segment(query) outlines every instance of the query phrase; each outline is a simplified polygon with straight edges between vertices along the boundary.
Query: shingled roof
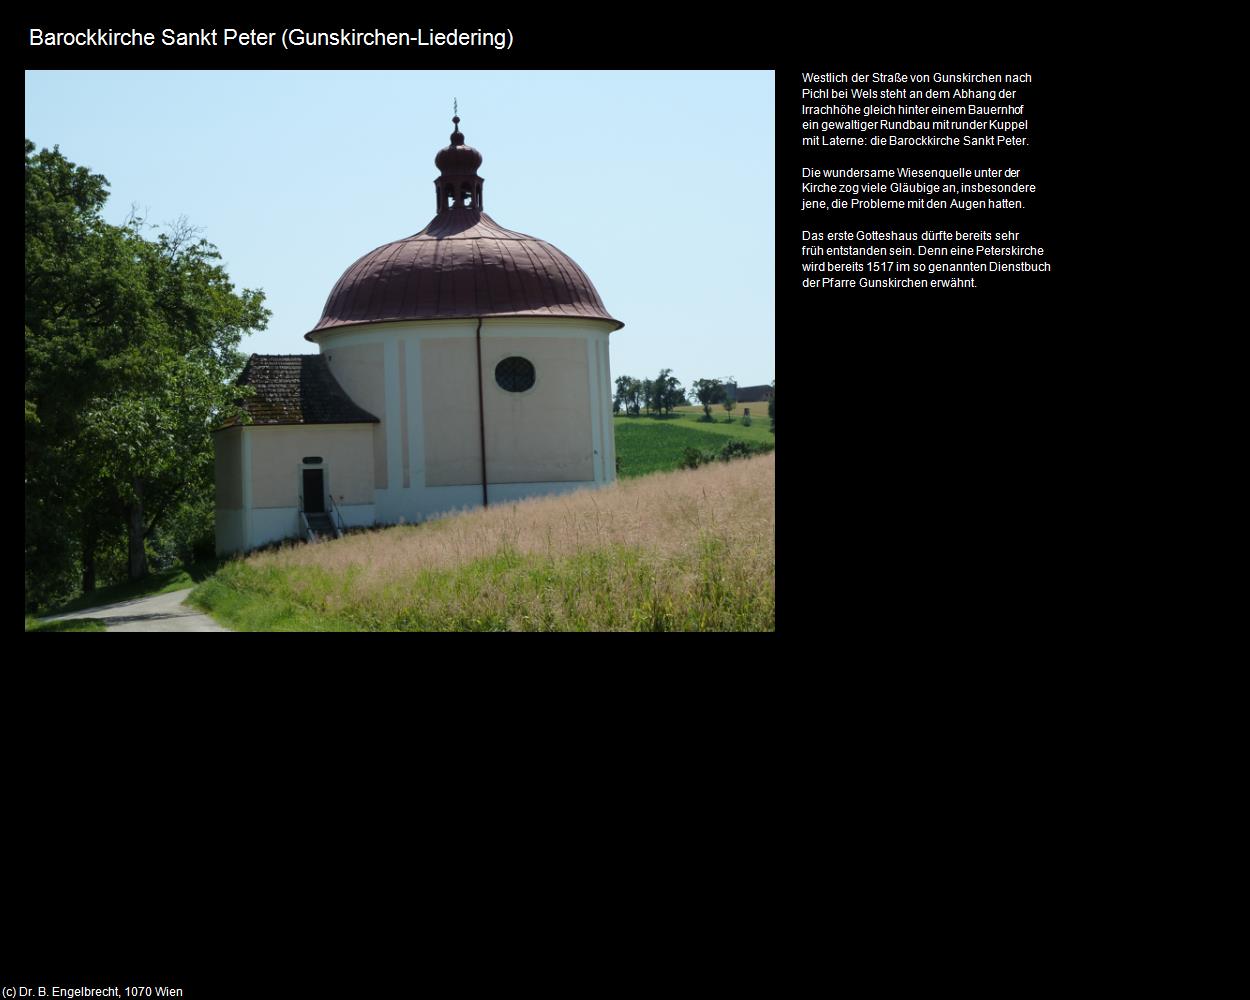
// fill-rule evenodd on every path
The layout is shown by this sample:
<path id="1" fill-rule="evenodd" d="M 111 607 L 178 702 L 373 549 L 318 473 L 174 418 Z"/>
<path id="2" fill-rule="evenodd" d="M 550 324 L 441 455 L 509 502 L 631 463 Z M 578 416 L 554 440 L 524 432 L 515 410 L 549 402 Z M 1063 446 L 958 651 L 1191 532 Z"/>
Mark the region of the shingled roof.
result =
<path id="1" fill-rule="evenodd" d="M 251 417 L 252 425 L 293 425 L 380 422 L 379 418 L 362 409 L 347 395 L 334 376 L 323 355 L 264 355 L 254 354 L 249 359 L 236 384 L 253 386 L 256 394 L 243 402 L 243 407 Z M 224 426 L 231 426 L 238 421 L 233 421 Z"/>

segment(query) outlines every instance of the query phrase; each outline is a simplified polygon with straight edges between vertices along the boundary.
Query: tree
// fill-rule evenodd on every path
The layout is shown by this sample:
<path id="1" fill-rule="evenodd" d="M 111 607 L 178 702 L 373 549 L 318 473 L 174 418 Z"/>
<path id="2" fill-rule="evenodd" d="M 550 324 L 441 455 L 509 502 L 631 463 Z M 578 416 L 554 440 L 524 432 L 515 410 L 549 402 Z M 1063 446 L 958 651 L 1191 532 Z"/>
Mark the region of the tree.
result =
<path id="1" fill-rule="evenodd" d="M 724 397 L 724 387 L 720 379 L 697 379 L 692 384 L 692 392 L 696 399 L 703 407 L 705 415 L 704 419 L 710 422 L 712 418 L 711 409 L 712 405 L 721 401 Z"/>
<path id="2" fill-rule="evenodd" d="M 223 269 L 214 263 L 221 255 L 182 221 L 154 242 L 134 236 L 134 246 L 152 302 L 126 348 L 115 357 L 117 377 L 109 393 L 88 410 L 84 438 L 99 457 L 98 472 L 125 509 L 129 544 L 129 575 L 132 580 L 147 574 L 144 540 L 173 508 L 212 491 L 211 463 L 202 459 L 212 455 L 211 431 L 239 395 L 232 382 L 245 360 L 237 348 L 246 330 L 264 328 L 268 315 L 261 292 L 246 290 L 237 295 Z"/>
<path id="3" fill-rule="evenodd" d="M 673 407 L 684 404 L 685 396 L 679 381 L 671 375 L 671 369 L 666 368 L 661 371 L 656 379 L 650 381 L 651 408 L 662 413 L 672 412 Z"/>
<path id="4" fill-rule="evenodd" d="M 211 428 L 233 409 L 240 391 L 231 385 L 244 360 L 237 348 L 245 331 L 263 328 L 268 316 L 261 291 L 234 291 L 215 248 L 182 221 L 153 241 L 143 238 L 141 218 L 116 227 L 100 218 L 108 181 L 66 160 L 57 149 L 38 152 L 26 141 L 26 319 L 25 330 L 26 494 L 26 560 L 28 604 L 56 597 L 75 566 L 81 570 L 84 590 L 94 585 L 96 547 L 112 538 L 126 537 L 128 575 L 134 579 L 147 574 L 145 543 L 162 522 L 186 503 L 203 505 L 212 490 Z"/>
<path id="5" fill-rule="evenodd" d="M 722 404 L 727 413 L 727 422 L 732 422 L 732 412 L 736 406 L 736 381 L 731 377 L 724 379 L 724 386 L 725 392 L 722 400 Z"/>
<path id="6" fill-rule="evenodd" d="M 627 397 L 628 403 L 627 412 L 631 415 L 636 417 L 641 414 L 644 386 L 642 381 L 635 378 L 630 378 L 628 388 Z"/>
<path id="7" fill-rule="evenodd" d="M 88 590 L 95 586 L 95 549 L 118 535 L 120 513 L 115 499 L 96 476 L 95 454 L 79 440 L 84 413 L 92 399 L 104 393 L 111 379 L 109 363 L 146 307 L 146 291 L 135 275 L 131 250 L 123 230 L 104 223 L 99 214 L 107 197 L 107 179 L 65 159 L 56 148 L 38 152 L 30 141 L 25 142 L 25 543 L 28 599 L 38 601 L 66 595 L 76 571 L 81 570 L 81 585 Z"/>
<path id="8" fill-rule="evenodd" d="M 621 375 L 615 380 L 616 392 L 614 399 L 614 413 L 618 405 L 624 409 L 628 416 L 636 416 L 640 415 L 643 399 L 644 383 L 628 375 Z"/>
<path id="9" fill-rule="evenodd" d="M 640 384 L 640 391 L 639 395 L 642 404 L 646 409 L 649 416 L 652 411 L 654 400 L 654 385 L 652 379 L 643 379 Z"/>

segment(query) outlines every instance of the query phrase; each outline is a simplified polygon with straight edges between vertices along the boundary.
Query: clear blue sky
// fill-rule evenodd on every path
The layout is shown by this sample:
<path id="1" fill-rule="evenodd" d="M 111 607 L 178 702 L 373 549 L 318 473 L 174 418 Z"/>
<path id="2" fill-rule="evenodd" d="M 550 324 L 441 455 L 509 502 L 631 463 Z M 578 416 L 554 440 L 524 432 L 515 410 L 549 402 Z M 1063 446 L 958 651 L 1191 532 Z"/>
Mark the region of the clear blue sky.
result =
<path id="1" fill-rule="evenodd" d="M 120 223 L 135 203 L 148 220 L 161 224 L 184 216 L 219 248 L 236 287 L 262 288 L 273 314 L 268 330 L 244 339 L 244 351 L 274 354 L 316 352 L 301 336 L 316 324 L 329 291 L 345 269 L 373 247 L 417 233 L 435 215 L 433 155 L 450 140 L 453 96 L 458 100 L 466 142 L 483 153 L 484 208 L 500 225 L 552 242 L 589 274 L 610 313 L 627 325 L 611 339 L 612 373 L 649 377 L 668 366 L 688 389 L 694 378 L 732 376 L 747 385 L 774 379 L 774 76 L 773 72 L 299 72 L 30 71 L 25 74 L 25 135 L 39 147 L 59 145 L 65 157 L 108 177 L 111 192 L 105 218 Z"/>

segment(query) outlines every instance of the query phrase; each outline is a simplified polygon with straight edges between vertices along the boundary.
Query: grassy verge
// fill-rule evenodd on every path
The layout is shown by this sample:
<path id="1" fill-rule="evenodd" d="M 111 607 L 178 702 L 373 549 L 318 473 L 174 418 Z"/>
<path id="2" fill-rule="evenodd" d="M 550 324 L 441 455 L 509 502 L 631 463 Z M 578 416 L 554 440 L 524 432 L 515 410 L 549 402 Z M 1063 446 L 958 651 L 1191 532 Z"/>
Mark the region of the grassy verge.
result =
<path id="1" fill-rule="evenodd" d="M 238 631 L 654 631 L 687 630 L 766 631 L 775 630 L 773 456 L 768 456 L 619 483 L 608 488 L 493 507 L 414 526 L 402 526 L 312 546 L 295 546 L 227 563 L 193 592 L 189 602 Z"/>
<path id="2" fill-rule="evenodd" d="M 332 572 L 310 568 L 298 573 L 263 573 L 239 561 L 196 589 L 190 601 L 235 631 L 766 631 L 775 629 L 772 588 L 728 571 L 723 544 L 709 539 L 695 557 L 654 561 L 645 550 L 613 547 L 558 560 L 506 550 L 456 569 L 416 572 L 405 586 L 390 588 L 380 603 L 352 599 Z"/>
<path id="3" fill-rule="evenodd" d="M 187 565 L 179 565 L 166 570 L 153 573 L 141 580 L 122 583 L 97 589 L 60 606 L 39 612 L 39 617 L 63 614 L 192 587 L 211 576 L 220 564 L 219 560 L 214 559 Z"/>
<path id="4" fill-rule="evenodd" d="M 106 625 L 103 620 L 87 618 L 47 622 L 40 622 L 28 614 L 25 619 L 25 632 L 106 632 Z"/>

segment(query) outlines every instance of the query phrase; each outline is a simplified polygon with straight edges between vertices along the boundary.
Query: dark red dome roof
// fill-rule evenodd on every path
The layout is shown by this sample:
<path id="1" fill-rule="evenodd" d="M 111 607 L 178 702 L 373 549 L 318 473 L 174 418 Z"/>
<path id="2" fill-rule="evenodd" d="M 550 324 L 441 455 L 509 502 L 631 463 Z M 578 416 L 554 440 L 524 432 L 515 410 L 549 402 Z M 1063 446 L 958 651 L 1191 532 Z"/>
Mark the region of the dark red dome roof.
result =
<path id="1" fill-rule="evenodd" d="M 473 175 L 483 162 L 481 152 L 465 144 L 465 136 L 459 130 L 460 117 L 453 117 L 454 130 L 450 137 L 450 145 L 439 150 L 435 158 L 435 164 L 443 175 Z"/>
<path id="2" fill-rule="evenodd" d="M 320 321 L 305 337 L 311 341 L 316 333 L 344 326 L 397 321 L 452 319 L 486 316 L 536 316 L 600 319 L 612 322 L 618 330 L 625 324 L 610 316 L 587 274 L 565 254 L 547 242 L 503 228 L 482 211 L 458 206 L 436 216 L 425 229 L 411 237 L 381 246 L 356 261 L 340 278 L 327 299 Z"/>
<path id="3" fill-rule="evenodd" d="M 482 164 L 482 154 L 472 147 L 461 144 L 443 148 L 436 154 L 435 164 L 443 174 L 473 174 Z"/>

